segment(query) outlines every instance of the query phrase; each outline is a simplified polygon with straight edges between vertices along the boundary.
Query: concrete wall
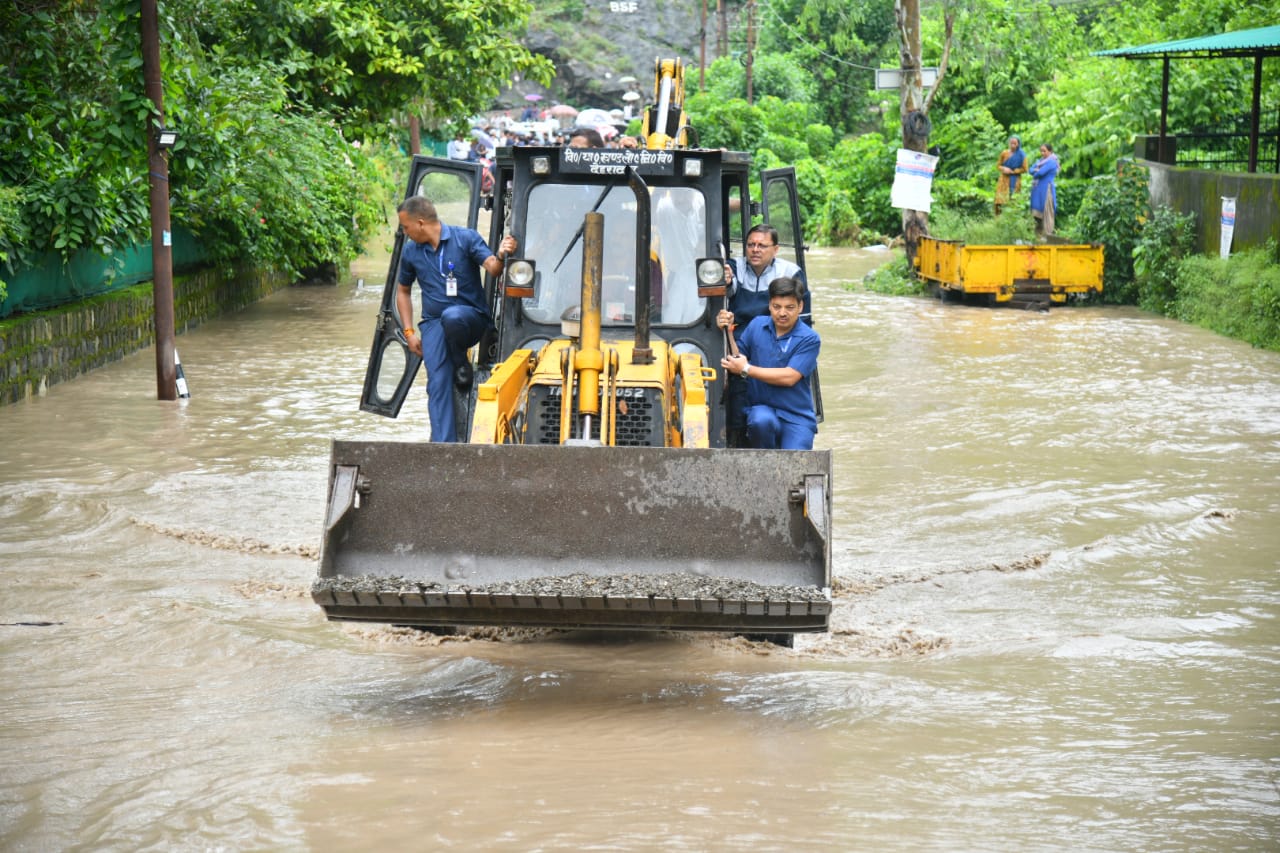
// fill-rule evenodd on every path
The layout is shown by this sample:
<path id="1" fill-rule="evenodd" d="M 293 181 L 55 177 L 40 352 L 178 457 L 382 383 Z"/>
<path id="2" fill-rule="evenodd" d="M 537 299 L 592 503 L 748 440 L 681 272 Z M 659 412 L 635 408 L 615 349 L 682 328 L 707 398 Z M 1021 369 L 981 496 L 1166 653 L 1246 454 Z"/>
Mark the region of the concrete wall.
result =
<path id="1" fill-rule="evenodd" d="M 1222 197 L 1236 197 L 1236 218 L 1232 246 L 1233 251 L 1261 247 L 1270 239 L 1280 243 L 1280 176 L 1273 174 L 1255 174 L 1178 168 L 1146 160 L 1138 160 L 1150 171 L 1150 196 L 1153 206 L 1164 205 L 1184 214 L 1193 212 L 1197 218 L 1197 250 L 1216 255 L 1220 248 Z"/>
<path id="2" fill-rule="evenodd" d="M 49 310 L 20 315 L 0 321 L 0 406 L 43 393 L 49 386 L 67 380 L 154 344 L 153 285 L 148 282 Z M 240 309 L 291 283 L 289 276 L 246 269 L 229 272 L 207 269 L 174 278 L 175 327 L 179 333 L 223 312 Z"/>

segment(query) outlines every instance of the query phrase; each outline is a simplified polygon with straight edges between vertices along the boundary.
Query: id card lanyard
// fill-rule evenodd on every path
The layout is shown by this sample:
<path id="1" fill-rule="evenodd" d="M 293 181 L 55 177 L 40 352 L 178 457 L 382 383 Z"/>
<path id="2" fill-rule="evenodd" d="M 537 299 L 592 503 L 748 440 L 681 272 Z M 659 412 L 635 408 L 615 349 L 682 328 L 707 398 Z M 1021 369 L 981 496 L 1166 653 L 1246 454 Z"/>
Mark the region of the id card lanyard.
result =
<path id="1" fill-rule="evenodd" d="M 445 276 L 445 283 L 446 295 L 450 297 L 456 297 L 458 294 L 458 282 L 454 273 L 454 263 L 448 262 L 448 272 Z"/>

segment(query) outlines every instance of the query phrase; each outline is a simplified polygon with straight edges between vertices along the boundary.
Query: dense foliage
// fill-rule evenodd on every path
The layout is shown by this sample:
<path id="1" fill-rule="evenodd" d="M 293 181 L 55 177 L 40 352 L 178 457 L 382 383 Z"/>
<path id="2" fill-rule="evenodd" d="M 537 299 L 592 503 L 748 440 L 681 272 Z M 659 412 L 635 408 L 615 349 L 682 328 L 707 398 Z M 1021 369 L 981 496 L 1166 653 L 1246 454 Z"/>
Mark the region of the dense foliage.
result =
<path id="1" fill-rule="evenodd" d="M 171 219 L 197 235 L 210 258 L 294 271 L 353 258 L 383 213 L 382 201 L 392 184 L 371 153 L 397 144 L 403 117 L 410 110 L 438 126 L 484 108 L 513 71 L 546 81 L 553 69 L 517 43 L 529 6 L 522 0 L 359 0 L 308 2 L 293 0 L 161 0 L 160 14 L 166 126 L 178 128 L 181 139 L 170 155 Z M 149 237 L 147 135 L 153 126 L 153 107 L 143 92 L 139 0 L 30 0 L 0 7 L 0 104 L 0 261 L 11 271 L 52 250 L 67 258 L 82 248 L 110 257 Z"/>
<path id="2" fill-rule="evenodd" d="M 1010 134 L 1018 134 L 1032 159 L 1040 142 L 1052 142 L 1063 166 L 1057 180 L 1058 232 L 1077 241 L 1105 243 L 1104 300 L 1190 318 L 1217 317 L 1196 294 L 1222 289 L 1204 283 L 1234 276 L 1191 254 L 1194 223 L 1167 210 L 1150 210 L 1146 171 L 1132 164 L 1134 136 L 1159 131 L 1160 63 L 1091 56 L 1095 51 L 1269 25 L 1280 19 L 1280 0 L 1248 5 L 1221 0 L 1156 0 L 1143 4 L 1118 4 L 1097 0 L 1067 3 L 1033 0 L 1010 5 L 999 0 L 949 0 L 941 4 L 922 4 L 924 65 L 937 65 L 943 53 L 944 13 L 955 13 L 955 29 L 944 79 L 930 107 L 932 151 L 940 156 L 933 187 L 932 231 L 969 242 L 1009 242 L 1035 239 L 1025 187 L 999 218 L 992 216 L 997 160 Z M 707 92 L 690 99 L 690 113 L 710 144 L 745 148 L 766 164 L 795 164 L 808 235 L 827 244 L 889 241 L 901 232 L 901 213 L 888 204 L 896 150 L 900 145 L 898 93 L 872 91 L 870 66 L 896 67 L 898 48 L 890 0 L 778 0 L 761 15 L 758 49 L 770 53 L 753 61 L 755 104 L 747 104 L 741 41 L 709 70 Z M 1230 126 L 1248 111 L 1253 74 L 1251 59 L 1176 60 L 1170 88 L 1170 131 Z M 1264 328 L 1280 319 L 1266 284 L 1254 290 L 1247 309 L 1259 320 L 1250 340 L 1270 340 Z M 1280 59 L 1264 59 L 1262 116 L 1280 112 Z M 892 292 L 914 291 L 906 264 L 889 265 L 869 286 Z"/>
<path id="3" fill-rule="evenodd" d="M 595 7 L 578 0 L 533 4 L 518 0 L 160 0 L 167 123 L 183 133 L 170 161 L 173 219 L 198 234 L 214 258 L 292 269 L 349 258 L 358 250 L 397 180 L 370 152 L 397 151 L 410 112 L 432 129 L 455 124 L 486 107 L 514 73 L 546 84 L 554 70 L 519 42 L 532 13 L 541 25 L 580 31 Z M 945 13 L 955 17 L 946 73 L 932 103 L 930 144 L 940 156 L 931 217 L 936 232 L 1020 235 L 1029 227 L 1024 190 L 997 220 L 990 215 L 998 156 L 1010 134 L 1020 134 L 1030 154 L 1043 141 L 1052 141 L 1064 165 L 1058 181 L 1059 232 L 1107 245 L 1105 298 L 1173 313 L 1190 312 L 1187 294 L 1211 278 L 1185 250 L 1189 223 L 1147 207 L 1146 176 L 1122 163 L 1132 152 L 1133 136 L 1157 130 L 1160 64 L 1091 56 L 1092 51 L 1271 24 L 1280 19 L 1280 0 L 1152 0 L 1146 3 L 948 0 L 922 4 L 924 65 L 941 63 Z M 153 116 L 141 84 L 138 0 L 25 0 L 0 6 L 0 190 L 0 276 L 43 252 L 89 250 L 111 256 L 148 235 L 146 140 Z M 705 92 L 692 91 L 686 107 L 704 145 L 751 151 L 761 165 L 795 165 L 808 235 L 829 245 L 892 241 L 901 230 L 901 214 L 888 203 L 901 132 L 897 92 L 873 89 L 873 69 L 899 64 L 893 0 L 778 0 L 756 5 L 751 104 L 747 102 L 745 5 L 741 0 L 725 0 L 733 17 L 729 52 L 709 67 Z M 1248 59 L 1177 61 L 1170 92 L 1171 129 L 1227 125 L 1247 110 L 1252 67 Z M 1280 58 L 1264 60 L 1263 116 L 1280 112 Z M 1249 305 L 1254 313 L 1270 311 L 1264 287 Z"/>

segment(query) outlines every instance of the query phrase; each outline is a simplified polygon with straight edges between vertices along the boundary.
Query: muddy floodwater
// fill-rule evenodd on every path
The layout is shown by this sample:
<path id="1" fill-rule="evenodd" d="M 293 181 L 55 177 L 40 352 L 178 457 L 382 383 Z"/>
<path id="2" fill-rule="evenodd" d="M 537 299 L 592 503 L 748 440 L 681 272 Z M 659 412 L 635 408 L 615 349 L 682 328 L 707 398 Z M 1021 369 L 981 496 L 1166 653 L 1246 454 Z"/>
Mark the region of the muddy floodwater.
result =
<path id="1" fill-rule="evenodd" d="M 337 288 L 293 288 L 180 336 L 177 343 L 193 396 L 176 404 L 155 401 L 154 353 L 146 351 L 0 411 L 0 850 L 107 850 L 1277 850 L 1280 833 L 1280 356 L 1133 309 L 993 310 L 843 290 L 885 258 L 876 252 L 820 250 L 812 254 L 826 417 L 817 444 L 835 450 L 834 631 L 799 637 L 794 651 L 716 635 L 570 634 L 459 639 L 326 622 L 307 592 L 316 570 L 330 438 L 425 439 L 427 410 L 421 388 L 395 422 L 356 411 L 378 298 L 384 260 L 373 257 Z M 406 526 L 446 494 L 403 508 Z"/>

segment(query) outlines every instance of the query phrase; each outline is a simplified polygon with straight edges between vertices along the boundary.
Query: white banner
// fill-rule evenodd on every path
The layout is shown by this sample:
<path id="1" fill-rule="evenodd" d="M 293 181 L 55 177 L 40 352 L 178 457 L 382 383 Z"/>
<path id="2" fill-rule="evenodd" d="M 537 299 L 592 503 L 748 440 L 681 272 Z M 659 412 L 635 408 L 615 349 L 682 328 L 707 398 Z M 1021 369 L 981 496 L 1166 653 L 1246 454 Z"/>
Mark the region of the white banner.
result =
<path id="1" fill-rule="evenodd" d="M 1229 258 L 1236 216 L 1236 197 L 1221 197 L 1222 203 L 1220 248 L 1220 257 L 1224 259 Z"/>
<path id="2" fill-rule="evenodd" d="M 919 211 L 927 213 L 931 210 L 931 184 L 938 158 L 921 152 L 899 149 L 897 153 L 897 160 L 895 177 L 891 192 L 891 203 L 894 207 Z"/>

